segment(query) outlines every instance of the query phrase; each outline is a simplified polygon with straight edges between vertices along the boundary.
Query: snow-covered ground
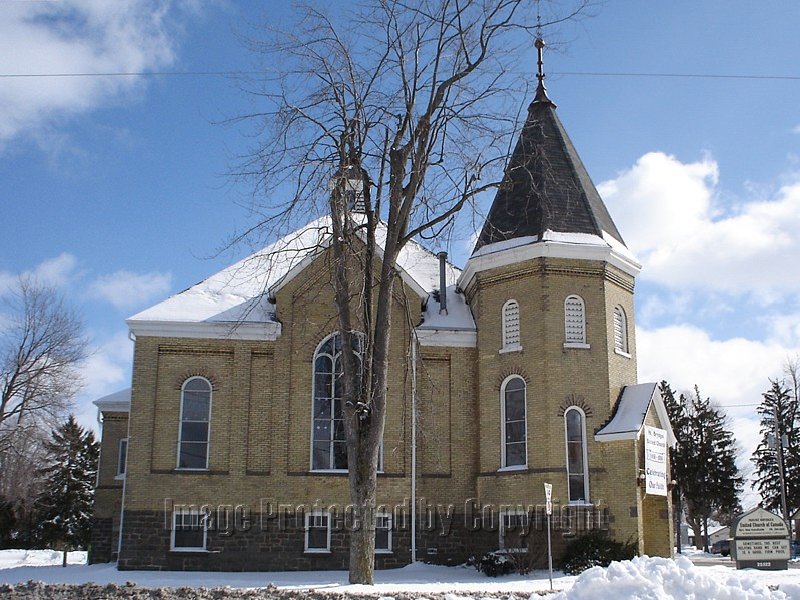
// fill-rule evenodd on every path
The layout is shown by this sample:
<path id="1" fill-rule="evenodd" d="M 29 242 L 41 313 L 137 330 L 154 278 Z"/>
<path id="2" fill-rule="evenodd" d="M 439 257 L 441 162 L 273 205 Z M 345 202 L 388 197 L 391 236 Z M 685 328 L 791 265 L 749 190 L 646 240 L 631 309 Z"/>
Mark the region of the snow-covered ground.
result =
<path id="1" fill-rule="evenodd" d="M 376 572 L 376 586 L 355 586 L 347 584 L 347 575 L 344 571 L 220 573 L 118 571 L 113 564 L 86 565 L 85 553 L 70 553 L 68 568 L 61 567 L 61 553 L 52 551 L 0 550 L 0 583 L 18 583 L 35 580 L 51 583 L 69 583 L 125 584 L 130 581 L 144 587 L 214 587 L 257 588 L 272 585 L 288 590 L 314 589 L 320 591 L 389 596 L 393 594 L 412 594 L 420 598 L 449 592 L 458 597 L 480 598 L 482 594 L 507 595 L 523 598 L 549 590 L 547 572 L 539 571 L 528 577 L 514 575 L 490 579 L 471 568 L 430 566 L 418 563 L 404 568 Z M 696 566 L 684 555 L 673 560 L 643 557 L 601 568 L 592 569 L 575 578 L 555 572 L 553 584 L 557 593 L 551 600 L 658 599 L 732 600 L 791 599 L 800 600 L 800 569 L 775 572 L 748 570 L 738 571 L 722 564 L 713 566 Z"/>

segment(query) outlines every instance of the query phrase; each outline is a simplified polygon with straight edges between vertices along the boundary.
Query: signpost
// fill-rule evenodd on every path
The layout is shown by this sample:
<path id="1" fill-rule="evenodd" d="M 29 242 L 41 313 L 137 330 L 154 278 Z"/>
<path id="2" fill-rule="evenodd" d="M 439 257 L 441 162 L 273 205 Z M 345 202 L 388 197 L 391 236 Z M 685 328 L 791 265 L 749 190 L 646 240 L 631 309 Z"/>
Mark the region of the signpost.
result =
<path id="1" fill-rule="evenodd" d="M 544 483 L 546 503 L 547 527 L 548 558 L 549 575 L 550 591 L 553 591 L 552 574 L 552 558 L 551 535 L 552 496 L 552 484 L 548 483 Z"/>
<path id="2" fill-rule="evenodd" d="M 645 426 L 645 493 L 653 495 L 667 496 L 667 439 L 665 430 L 649 426 Z"/>
<path id="3" fill-rule="evenodd" d="M 732 556 L 736 561 L 736 569 L 751 568 L 766 570 L 787 570 L 790 556 L 789 532 L 785 521 L 780 517 L 762 508 L 757 508 L 740 516 L 733 525 L 732 530 L 733 544 L 731 550 Z"/>

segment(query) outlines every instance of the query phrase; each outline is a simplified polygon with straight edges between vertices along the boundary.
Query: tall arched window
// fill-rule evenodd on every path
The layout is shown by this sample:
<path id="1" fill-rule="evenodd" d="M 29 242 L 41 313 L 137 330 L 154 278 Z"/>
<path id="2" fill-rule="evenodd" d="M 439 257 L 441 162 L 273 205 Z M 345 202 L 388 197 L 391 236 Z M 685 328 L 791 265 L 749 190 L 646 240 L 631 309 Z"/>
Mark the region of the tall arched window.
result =
<path id="1" fill-rule="evenodd" d="M 314 359 L 313 388 L 312 445 L 311 470 L 347 470 L 347 454 L 342 405 L 342 383 L 343 367 L 341 357 L 341 335 L 337 332 L 325 339 L 317 349 Z M 357 333 L 353 338 L 353 346 L 360 358 L 363 346 L 363 337 Z"/>
<path id="2" fill-rule="evenodd" d="M 615 306 L 613 314 L 614 344 L 615 350 L 622 353 L 627 354 L 628 350 L 627 321 L 626 315 L 621 306 Z"/>
<path id="3" fill-rule="evenodd" d="M 503 468 L 519 466 L 525 466 L 527 462 L 526 393 L 526 382 L 520 377 L 515 375 L 506 379 L 501 388 L 502 436 L 501 464 Z"/>
<path id="4" fill-rule="evenodd" d="M 568 492 L 569 502 L 573 503 L 588 502 L 588 475 L 585 430 L 585 416 L 582 410 L 576 407 L 571 407 L 564 413 L 566 440 L 566 451 L 568 483 Z"/>
<path id="5" fill-rule="evenodd" d="M 519 350 L 521 347 L 521 334 L 519 305 L 516 300 L 510 299 L 504 305 L 502 311 L 502 351 L 508 351 Z"/>
<path id="6" fill-rule="evenodd" d="M 580 296 L 574 295 L 570 295 L 565 299 L 564 306 L 565 330 L 565 344 L 570 345 L 572 344 L 581 345 L 586 345 L 585 311 L 584 302 Z"/>
<path id="7" fill-rule="evenodd" d="M 212 394 L 212 387 L 210 382 L 202 377 L 192 377 L 185 381 L 181 389 L 181 409 L 177 468 L 182 469 L 207 469 L 210 428 L 210 414 Z"/>

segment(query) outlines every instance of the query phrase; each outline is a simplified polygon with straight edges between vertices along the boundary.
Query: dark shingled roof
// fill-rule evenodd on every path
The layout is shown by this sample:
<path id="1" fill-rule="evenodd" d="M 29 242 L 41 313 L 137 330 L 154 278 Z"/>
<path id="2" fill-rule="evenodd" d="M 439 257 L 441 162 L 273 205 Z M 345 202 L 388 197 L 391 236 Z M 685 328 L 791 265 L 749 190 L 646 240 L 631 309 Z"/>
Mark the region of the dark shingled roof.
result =
<path id="1" fill-rule="evenodd" d="M 498 190 L 474 251 L 488 244 L 526 236 L 537 236 L 540 241 L 545 231 L 594 234 L 601 237 L 603 230 L 625 244 L 556 113 L 555 106 L 547 96 L 544 86 L 540 83 L 534 100 L 529 107 L 528 117 L 506 169 L 503 183 Z"/>

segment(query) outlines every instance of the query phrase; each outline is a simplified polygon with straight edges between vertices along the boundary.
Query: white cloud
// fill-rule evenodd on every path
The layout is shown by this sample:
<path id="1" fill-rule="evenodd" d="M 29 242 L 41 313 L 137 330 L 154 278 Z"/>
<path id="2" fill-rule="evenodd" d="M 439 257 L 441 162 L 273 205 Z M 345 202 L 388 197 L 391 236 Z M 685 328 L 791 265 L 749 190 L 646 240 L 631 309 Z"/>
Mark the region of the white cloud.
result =
<path id="1" fill-rule="evenodd" d="M 7 74 L 26 74 L 140 72 L 159 68 L 173 63 L 175 56 L 170 31 L 171 2 L 156 0 L 62 0 L 58 2 L 3 2 L 0 23 L 0 72 Z M 95 108 L 111 100 L 127 98 L 141 83 L 141 77 L 33 77 L 5 78 L 0 89 L 0 146 L 25 132 L 39 137 L 63 119 Z"/>
<path id="2" fill-rule="evenodd" d="M 123 270 L 111 274 L 97 278 L 90 286 L 90 292 L 93 296 L 105 299 L 117 308 L 122 310 L 136 308 L 155 298 L 165 295 L 171 286 L 171 273 L 155 273 L 138 274 Z"/>
<path id="3" fill-rule="evenodd" d="M 723 206 L 718 196 L 719 169 L 710 156 L 696 163 L 682 163 L 674 157 L 653 151 L 641 157 L 634 166 L 613 180 L 602 183 L 598 188 L 607 202 L 632 250 L 644 264 L 643 277 L 674 289 L 689 288 L 751 294 L 764 302 L 774 301 L 776 295 L 800 290 L 800 279 L 788 276 L 796 270 L 796 257 L 800 255 L 800 183 L 795 182 L 782 187 L 771 197 L 764 197 L 734 205 Z"/>
<path id="4" fill-rule="evenodd" d="M 82 426 L 96 428 L 96 408 L 92 404 L 93 400 L 131 386 L 130 372 L 133 356 L 133 342 L 128 338 L 127 331 L 119 331 L 95 346 L 90 355 L 81 368 L 81 374 L 84 386 L 76 402 L 75 412 Z"/>
<path id="5" fill-rule="evenodd" d="M 53 258 L 46 259 L 33 268 L 21 273 L 22 278 L 31 278 L 40 283 L 52 287 L 64 287 L 78 277 L 77 269 L 78 263 L 77 258 L 73 255 L 65 252 Z M 20 274 L 0 271 L 0 294 L 5 292 L 15 287 L 20 277 Z"/>

